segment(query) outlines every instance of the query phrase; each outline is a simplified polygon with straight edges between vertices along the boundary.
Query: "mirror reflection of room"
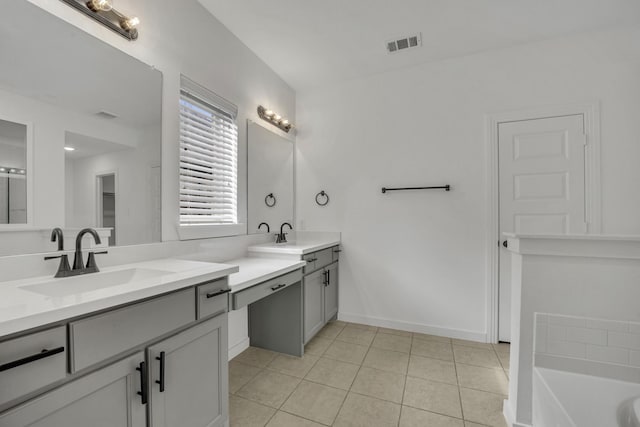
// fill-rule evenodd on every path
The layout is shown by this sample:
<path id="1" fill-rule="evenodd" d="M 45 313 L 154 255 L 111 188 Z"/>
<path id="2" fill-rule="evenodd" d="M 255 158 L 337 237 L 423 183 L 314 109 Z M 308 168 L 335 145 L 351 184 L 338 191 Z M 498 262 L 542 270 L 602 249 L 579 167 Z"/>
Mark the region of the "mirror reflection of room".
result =
<path id="1" fill-rule="evenodd" d="M 27 207 L 26 144 L 27 130 L 25 125 L 0 119 L 0 224 L 25 224 L 27 220 Z"/>

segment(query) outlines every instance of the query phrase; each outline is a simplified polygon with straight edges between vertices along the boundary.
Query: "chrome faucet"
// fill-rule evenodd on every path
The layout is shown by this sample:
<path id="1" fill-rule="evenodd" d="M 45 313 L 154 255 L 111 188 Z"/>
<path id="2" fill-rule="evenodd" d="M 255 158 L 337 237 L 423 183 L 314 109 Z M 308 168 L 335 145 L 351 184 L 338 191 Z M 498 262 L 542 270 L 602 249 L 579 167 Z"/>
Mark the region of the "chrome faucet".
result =
<path id="1" fill-rule="evenodd" d="M 76 237 L 75 254 L 74 258 L 73 269 L 69 268 L 68 258 L 67 254 L 62 254 L 58 256 L 46 256 L 45 260 L 60 258 L 60 264 L 57 272 L 54 277 L 67 277 L 90 273 L 98 272 L 99 270 L 95 261 L 95 254 L 106 254 L 108 251 L 94 252 L 90 252 L 86 266 L 84 264 L 81 245 L 83 236 L 88 233 L 92 235 L 97 244 L 101 244 L 101 240 L 97 232 L 90 228 L 85 228 L 80 231 Z M 52 231 L 51 238 L 51 242 L 58 241 L 58 251 L 64 250 L 63 233 L 60 228 L 56 228 Z"/>
<path id="2" fill-rule="evenodd" d="M 291 230 L 293 229 L 290 223 L 285 222 L 281 225 L 280 229 L 280 233 L 276 235 L 276 243 L 287 243 L 286 236 L 287 233 L 284 233 L 283 229 L 285 225 L 289 227 L 290 231 Z"/>

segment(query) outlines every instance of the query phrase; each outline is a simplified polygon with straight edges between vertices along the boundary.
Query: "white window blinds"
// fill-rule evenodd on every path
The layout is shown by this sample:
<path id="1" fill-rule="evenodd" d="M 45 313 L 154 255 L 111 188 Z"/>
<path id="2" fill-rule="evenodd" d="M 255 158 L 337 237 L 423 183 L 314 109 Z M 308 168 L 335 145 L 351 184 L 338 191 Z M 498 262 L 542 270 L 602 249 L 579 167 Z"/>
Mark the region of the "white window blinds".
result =
<path id="1" fill-rule="evenodd" d="M 237 223 L 237 147 L 238 139 L 237 126 L 235 121 L 236 111 L 227 108 L 227 101 L 217 102 L 217 95 L 202 96 L 202 91 L 189 90 L 184 81 L 180 96 L 180 225 L 220 225 Z"/>

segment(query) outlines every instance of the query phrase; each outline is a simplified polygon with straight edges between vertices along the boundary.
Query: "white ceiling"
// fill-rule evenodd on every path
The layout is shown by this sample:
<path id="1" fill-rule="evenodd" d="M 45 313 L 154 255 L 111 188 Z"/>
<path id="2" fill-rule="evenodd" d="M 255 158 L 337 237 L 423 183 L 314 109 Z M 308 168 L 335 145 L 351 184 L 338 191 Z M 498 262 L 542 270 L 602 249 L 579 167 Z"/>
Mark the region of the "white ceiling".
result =
<path id="1" fill-rule="evenodd" d="M 197 0 L 296 90 L 387 71 L 426 62 L 459 56 L 577 33 L 640 23 L 640 1 L 636 0 L 326 0 L 322 1 L 300 0 Z M 385 42 L 397 36 L 409 35 L 414 32 L 422 32 L 424 47 L 391 55 L 386 53 Z"/>

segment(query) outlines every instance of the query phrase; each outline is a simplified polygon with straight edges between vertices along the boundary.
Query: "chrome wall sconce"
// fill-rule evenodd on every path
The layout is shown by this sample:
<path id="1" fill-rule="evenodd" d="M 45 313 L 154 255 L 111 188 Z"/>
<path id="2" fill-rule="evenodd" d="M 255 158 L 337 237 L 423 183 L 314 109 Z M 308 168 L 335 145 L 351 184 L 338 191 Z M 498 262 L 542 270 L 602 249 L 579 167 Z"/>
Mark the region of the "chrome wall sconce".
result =
<path id="1" fill-rule="evenodd" d="M 92 18 L 130 41 L 138 39 L 138 34 L 137 27 L 140 22 L 139 18 L 127 16 L 113 8 L 113 0 L 60 0 L 62 1 L 75 9 Z"/>
<path id="2" fill-rule="evenodd" d="M 257 109 L 258 114 L 260 118 L 266 121 L 282 130 L 287 133 L 294 127 L 293 124 L 273 111 L 266 108 L 260 105 Z"/>

